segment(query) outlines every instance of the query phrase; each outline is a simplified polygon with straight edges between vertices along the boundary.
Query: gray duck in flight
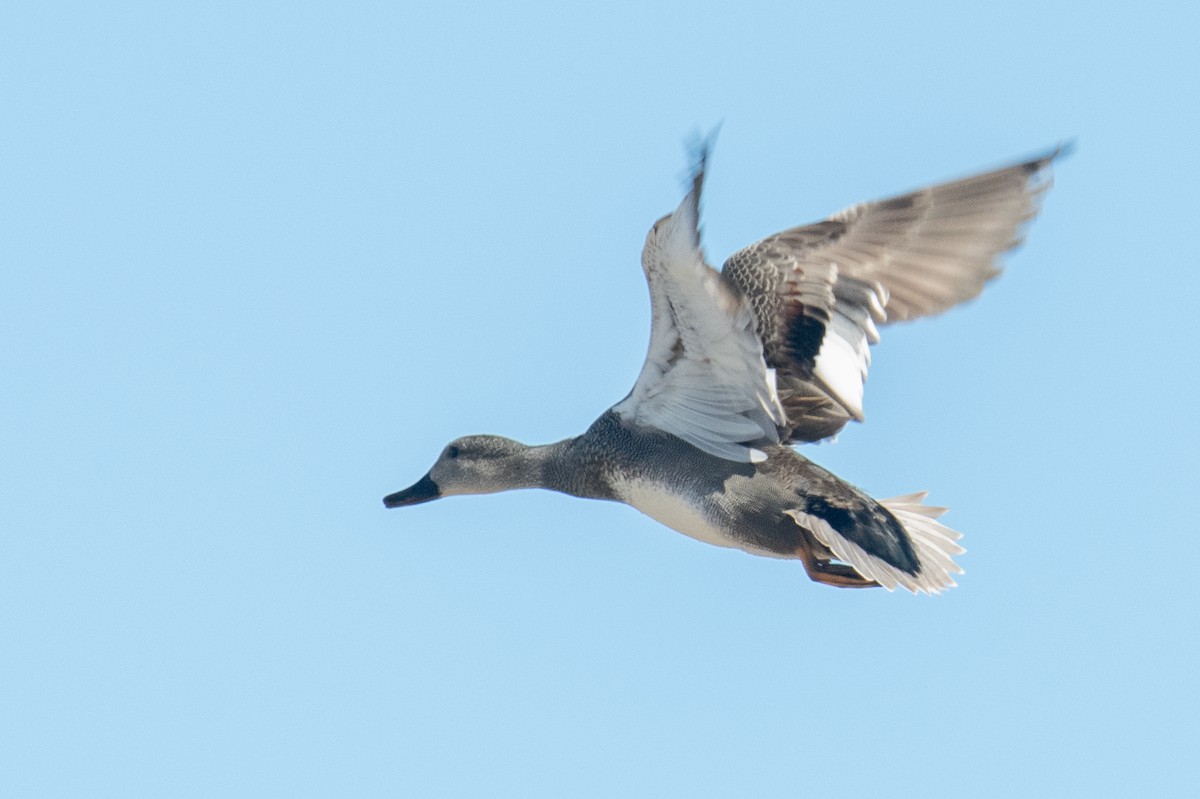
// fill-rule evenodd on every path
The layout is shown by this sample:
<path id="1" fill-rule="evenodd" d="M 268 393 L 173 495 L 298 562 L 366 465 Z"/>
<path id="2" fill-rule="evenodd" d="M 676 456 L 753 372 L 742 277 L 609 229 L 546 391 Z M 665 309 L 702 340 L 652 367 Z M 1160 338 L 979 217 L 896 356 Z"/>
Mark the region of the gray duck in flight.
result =
<path id="1" fill-rule="evenodd" d="M 472 435 L 450 442 L 420 481 L 383 499 L 389 509 L 455 495 L 540 487 L 580 497 L 620 501 L 695 539 L 770 557 L 799 559 L 812 581 L 839 587 L 880 586 L 933 594 L 955 585 L 960 534 L 937 521 L 946 509 L 924 505 L 925 492 L 878 500 L 798 454 L 790 445 L 825 440 L 862 415 L 863 391 L 878 326 L 937 314 L 974 297 L 1000 272 L 998 257 L 1018 244 L 1050 183 L 1049 167 L 1062 149 L 1004 168 L 845 209 L 823 221 L 782 231 L 732 254 L 719 273 L 705 262 L 698 225 L 701 193 L 709 145 L 699 151 L 689 191 L 675 211 L 655 222 L 647 237 L 641 259 L 651 296 L 652 328 L 646 361 L 631 392 L 577 437 L 535 447 L 494 435 Z"/>

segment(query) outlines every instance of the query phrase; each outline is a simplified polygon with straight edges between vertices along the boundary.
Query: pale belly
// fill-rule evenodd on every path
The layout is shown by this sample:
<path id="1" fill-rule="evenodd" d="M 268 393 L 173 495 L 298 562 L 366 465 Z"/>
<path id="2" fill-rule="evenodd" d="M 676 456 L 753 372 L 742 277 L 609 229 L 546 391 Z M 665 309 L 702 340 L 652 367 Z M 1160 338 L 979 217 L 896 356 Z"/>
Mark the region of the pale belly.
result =
<path id="1" fill-rule="evenodd" d="M 772 557 L 786 557 L 778 553 L 752 546 L 731 535 L 718 525 L 704 509 L 693 504 L 685 497 L 666 491 L 657 483 L 632 480 L 613 485 L 618 499 L 668 527 L 692 538 L 716 546 L 739 549 L 756 555 Z"/>

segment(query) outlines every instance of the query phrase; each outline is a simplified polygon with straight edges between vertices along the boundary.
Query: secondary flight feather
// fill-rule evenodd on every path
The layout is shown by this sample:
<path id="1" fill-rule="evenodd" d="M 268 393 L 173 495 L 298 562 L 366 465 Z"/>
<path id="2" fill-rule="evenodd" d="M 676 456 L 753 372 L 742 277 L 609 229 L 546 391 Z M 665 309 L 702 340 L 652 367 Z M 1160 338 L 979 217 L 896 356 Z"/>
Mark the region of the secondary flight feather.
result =
<path id="1" fill-rule="evenodd" d="M 837 587 L 901 587 L 916 593 L 936 593 L 955 584 L 960 534 L 937 521 L 945 509 L 924 504 L 924 491 L 881 501 L 814 464 L 788 445 L 832 437 L 851 420 L 863 420 L 863 397 L 872 351 L 882 325 L 936 314 L 974 297 L 1000 272 L 999 258 L 1019 243 L 1050 185 L 1049 169 L 1062 148 L 989 172 L 844 209 L 824 220 L 773 234 L 732 254 L 719 273 L 705 261 L 699 233 L 700 204 L 709 151 L 707 143 L 699 151 L 688 192 L 676 209 L 652 225 L 641 255 L 651 299 L 651 337 L 644 365 L 632 390 L 581 435 L 538 447 L 487 434 L 452 440 L 422 480 L 385 498 L 387 507 L 414 505 L 444 496 L 538 487 L 584 497 L 622 502 L 695 539 L 766 556 L 798 559 L 812 580 Z"/>

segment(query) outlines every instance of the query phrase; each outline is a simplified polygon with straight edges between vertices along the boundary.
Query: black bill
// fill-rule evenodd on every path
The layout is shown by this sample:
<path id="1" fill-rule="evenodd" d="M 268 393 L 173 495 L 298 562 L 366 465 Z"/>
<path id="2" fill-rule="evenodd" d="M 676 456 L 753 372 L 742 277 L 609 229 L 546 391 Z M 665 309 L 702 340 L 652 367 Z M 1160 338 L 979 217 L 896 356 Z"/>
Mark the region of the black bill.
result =
<path id="1" fill-rule="evenodd" d="M 439 487 L 427 474 L 413 486 L 385 497 L 383 501 L 386 507 L 392 508 L 418 504 L 439 498 L 441 494 Z"/>

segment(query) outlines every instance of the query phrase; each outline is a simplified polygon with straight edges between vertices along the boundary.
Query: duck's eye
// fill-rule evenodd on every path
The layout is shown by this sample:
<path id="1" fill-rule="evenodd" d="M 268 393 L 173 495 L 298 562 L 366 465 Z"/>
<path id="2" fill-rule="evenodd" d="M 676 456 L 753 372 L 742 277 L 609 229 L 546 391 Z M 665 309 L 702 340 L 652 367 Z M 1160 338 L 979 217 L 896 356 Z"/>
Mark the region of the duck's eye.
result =
<path id="1" fill-rule="evenodd" d="M 454 459 L 458 458 L 460 451 L 457 446 L 450 446 L 447 450 L 447 457 Z"/>

